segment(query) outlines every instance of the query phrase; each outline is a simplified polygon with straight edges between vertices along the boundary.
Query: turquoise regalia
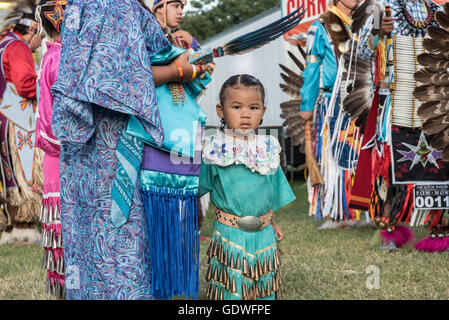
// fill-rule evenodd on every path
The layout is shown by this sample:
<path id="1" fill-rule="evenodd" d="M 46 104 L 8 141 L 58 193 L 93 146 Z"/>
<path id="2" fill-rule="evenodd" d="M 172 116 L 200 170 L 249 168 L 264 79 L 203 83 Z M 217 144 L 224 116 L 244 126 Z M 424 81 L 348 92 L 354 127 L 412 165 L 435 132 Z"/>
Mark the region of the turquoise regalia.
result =
<path id="1" fill-rule="evenodd" d="M 292 191 L 279 164 L 279 153 L 281 149 L 277 140 L 270 136 L 251 136 L 252 142 L 247 143 L 235 140 L 221 133 L 206 138 L 203 154 L 203 161 L 200 177 L 200 195 L 210 192 L 212 203 L 218 208 L 226 212 L 240 217 L 253 216 L 260 216 L 271 210 L 276 211 L 294 200 L 295 196 Z M 272 224 L 256 232 L 248 232 L 214 221 L 212 241 L 207 253 L 209 257 L 209 267 L 205 278 L 209 281 L 206 298 L 211 299 L 239 300 L 244 299 L 274 299 L 277 293 L 279 299 L 282 276 L 280 269 L 280 253 Z"/>

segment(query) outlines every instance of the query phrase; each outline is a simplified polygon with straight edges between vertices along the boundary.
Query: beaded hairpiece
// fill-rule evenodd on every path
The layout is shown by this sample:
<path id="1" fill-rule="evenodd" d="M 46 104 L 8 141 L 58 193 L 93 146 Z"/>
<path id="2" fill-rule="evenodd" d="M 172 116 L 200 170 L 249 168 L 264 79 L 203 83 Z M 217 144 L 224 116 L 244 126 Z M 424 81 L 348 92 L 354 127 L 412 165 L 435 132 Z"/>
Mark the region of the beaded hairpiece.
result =
<path id="1" fill-rule="evenodd" d="M 67 0 L 59 0 L 55 1 L 49 1 L 43 5 L 39 5 L 37 12 L 41 13 L 40 12 L 42 7 L 54 6 L 54 10 L 50 11 L 44 12 L 44 16 L 50 21 L 55 28 L 55 29 L 59 34 L 60 30 L 60 27 L 63 20 L 64 10 L 63 6 L 67 5 Z"/>
<path id="2" fill-rule="evenodd" d="M 37 29 L 38 27 L 38 23 L 35 21 L 27 18 L 23 18 L 17 23 L 19 24 L 30 27 L 32 27 Z"/>
<path id="3" fill-rule="evenodd" d="M 179 2 L 184 6 L 186 5 L 187 1 L 185 0 L 159 0 L 161 1 L 156 0 L 153 5 L 153 12 L 159 7 L 165 4 L 171 3 L 174 2 Z"/>

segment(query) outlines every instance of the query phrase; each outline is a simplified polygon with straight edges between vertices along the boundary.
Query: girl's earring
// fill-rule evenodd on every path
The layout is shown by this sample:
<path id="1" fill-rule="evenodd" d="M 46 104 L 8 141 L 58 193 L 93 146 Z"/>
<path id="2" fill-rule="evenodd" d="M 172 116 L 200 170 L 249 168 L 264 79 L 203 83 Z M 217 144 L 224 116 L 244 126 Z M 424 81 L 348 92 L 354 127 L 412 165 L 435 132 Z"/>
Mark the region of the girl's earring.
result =
<path id="1" fill-rule="evenodd" d="M 221 118 L 220 123 L 221 124 L 219 128 L 222 132 L 224 130 L 226 126 L 226 122 L 224 118 Z"/>

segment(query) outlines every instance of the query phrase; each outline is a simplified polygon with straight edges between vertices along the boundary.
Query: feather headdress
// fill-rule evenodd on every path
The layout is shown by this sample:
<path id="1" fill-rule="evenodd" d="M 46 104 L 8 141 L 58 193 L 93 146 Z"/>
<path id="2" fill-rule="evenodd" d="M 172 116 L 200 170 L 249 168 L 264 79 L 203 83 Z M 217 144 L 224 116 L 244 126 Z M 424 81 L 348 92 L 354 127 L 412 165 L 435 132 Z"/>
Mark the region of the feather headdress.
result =
<path id="1" fill-rule="evenodd" d="M 449 74 L 448 70 L 449 66 L 449 3 L 443 3 L 444 11 L 439 11 L 435 13 L 435 19 L 439 27 L 429 26 L 427 30 L 430 38 L 426 38 L 423 42 L 423 46 L 426 52 L 418 56 L 417 61 L 425 68 L 415 73 L 415 79 L 421 83 L 414 91 L 415 98 L 423 102 L 418 111 L 418 115 L 423 118 L 423 131 L 427 134 L 434 135 L 430 141 L 432 147 L 442 151 L 443 160 L 449 161 Z"/>
<path id="2" fill-rule="evenodd" d="M 28 14 L 34 16 L 36 8 L 36 0 L 17 0 L 19 1 L 14 1 L 14 3 L 10 10 L 8 15 L 4 19 L 1 25 L 0 30 L 0 34 L 4 34 L 9 31 L 13 29 L 15 25 L 19 24 L 24 17 L 25 14 Z"/>

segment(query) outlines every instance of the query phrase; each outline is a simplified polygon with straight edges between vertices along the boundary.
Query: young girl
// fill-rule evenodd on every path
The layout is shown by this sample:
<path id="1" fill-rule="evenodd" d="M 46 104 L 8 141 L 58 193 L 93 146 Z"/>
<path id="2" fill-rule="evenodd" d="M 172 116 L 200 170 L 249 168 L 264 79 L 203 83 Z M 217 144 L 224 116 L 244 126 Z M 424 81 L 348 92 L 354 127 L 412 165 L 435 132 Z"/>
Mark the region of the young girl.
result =
<path id="1" fill-rule="evenodd" d="M 45 251 L 43 266 L 48 271 L 48 275 L 46 288 L 47 292 L 59 298 L 65 298 L 64 279 L 65 281 L 60 212 L 59 159 L 60 145 L 51 128 L 53 105 L 53 96 L 49 89 L 55 83 L 58 73 L 59 61 L 61 49 L 60 30 L 66 1 L 50 1 L 42 0 L 38 6 L 39 18 L 41 25 L 52 41 L 47 43 L 47 50 L 42 60 L 41 73 L 39 80 L 39 103 L 36 130 L 36 146 L 45 152 L 43 163 L 43 170 L 44 176 L 42 210 L 40 218 L 43 226 L 41 243 Z M 55 11 L 60 12 L 58 17 L 53 16 Z"/>
<path id="2" fill-rule="evenodd" d="M 209 282 L 206 299 L 274 299 L 281 297 L 280 286 L 282 279 L 280 253 L 277 242 L 283 239 L 283 232 L 274 222 L 274 212 L 294 200 L 295 196 L 288 183 L 280 166 L 279 156 L 281 148 L 277 139 L 272 136 L 255 134 L 255 130 L 259 127 L 266 109 L 264 105 L 265 91 L 260 81 L 250 75 L 234 75 L 223 84 L 220 94 L 220 104 L 216 106 L 218 115 L 221 119 L 222 126 L 217 134 L 206 138 L 204 146 L 200 180 L 200 191 L 201 195 L 211 192 L 211 200 L 217 208 L 211 244 L 208 250 L 209 266 L 205 279 Z"/>

